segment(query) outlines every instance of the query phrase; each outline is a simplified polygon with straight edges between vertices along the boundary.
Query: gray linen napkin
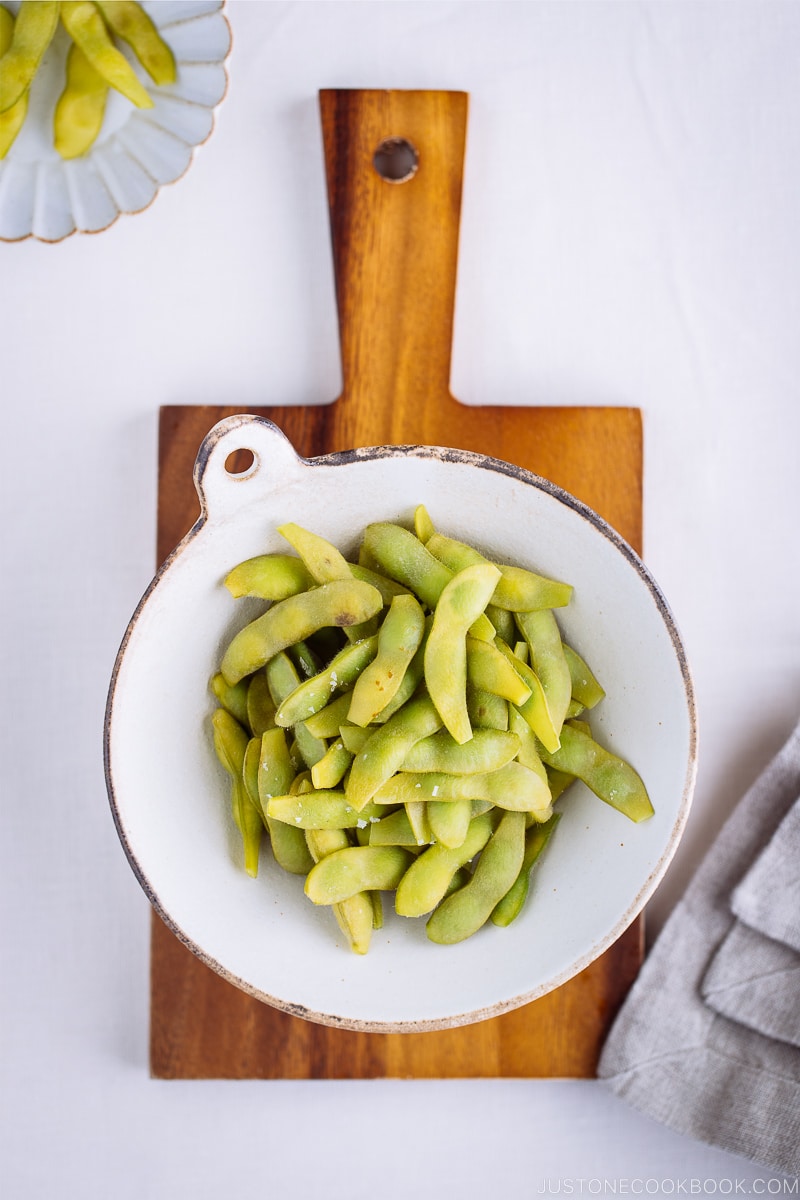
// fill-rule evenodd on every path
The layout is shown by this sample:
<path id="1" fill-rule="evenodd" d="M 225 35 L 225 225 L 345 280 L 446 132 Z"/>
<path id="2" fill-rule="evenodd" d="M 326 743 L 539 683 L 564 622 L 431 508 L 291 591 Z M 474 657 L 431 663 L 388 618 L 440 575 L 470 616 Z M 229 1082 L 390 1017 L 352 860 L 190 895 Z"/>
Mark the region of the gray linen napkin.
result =
<path id="1" fill-rule="evenodd" d="M 797 949 L 780 941 L 797 933 L 797 864 L 800 859 L 800 725 L 730 817 L 655 944 L 606 1041 L 597 1073 L 607 1086 L 635 1106 L 675 1130 L 742 1155 L 780 1172 L 800 1174 L 800 999 Z M 770 990 L 769 974 L 774 971 L 775 990 Z"/>

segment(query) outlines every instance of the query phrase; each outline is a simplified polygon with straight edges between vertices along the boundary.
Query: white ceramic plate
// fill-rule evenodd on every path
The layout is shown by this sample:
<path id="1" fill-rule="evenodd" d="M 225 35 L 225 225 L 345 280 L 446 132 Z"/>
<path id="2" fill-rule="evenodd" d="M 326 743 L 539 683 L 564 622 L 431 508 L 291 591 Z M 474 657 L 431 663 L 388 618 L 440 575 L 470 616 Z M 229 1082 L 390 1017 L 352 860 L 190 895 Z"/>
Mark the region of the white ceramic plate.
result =
<path id="1" fill-rule="evenodd" d="M 680 638 L 659 590 L 633 551 L 590 510 L 546 481 L 493 459 L 453 450 L 385 447 L 302 461 L 276 426 L 256 417 L 233 417 L 217 425 L 202 446 L 194 473 L 204 514 L 158 574 L 128 628 L 115 669 L 106 716 L 106 771 L 112 807 L 124 848 L 145 891 L 174 932 L 206 962 L 238 986 L 280 1008 L 325 1023 L 370 1030 L 423 1030 L 462 1024 L 503 1012 L 542 995 L 576 974 L 610 945 L 639 912 L 667 868 L 687 818 L 695 772 L 695 714 L 691 683 Z M 535 872 L 531 898 L 521 916 L 507 930 L 489 926 L 458 946 L 441 947 L 427 941 L 424 921 L 403 920 L 390 911 L 363 958 L 346 949 L 331 913 L 305 900 L 302 880 L 277 870 L 267 852 L 257 881 L 245 875 L 228 806 L 228 786 L 211 747 L 209 681 L 232 634 L 264 607 L 256 601 L 233 601 L 220 581 L 236 562 L 257 554 L 286 548 L 275 527 L 290 519 L 327 537 L 347 553 L 354 552 L 365 523 L 376 520 L 410 521 L 416 504 L 425 503 L 437 528 L 503 559 L 573 583 L 575 600 L 559 616 L 565 638 L 590 662 L 608 694 L 591 716 L 597 739 L 633 763 L 647 784 L 656 816 L 636 826 L 578 785 L 564 799 L 561 826 Z M 244 446 L 257 456 L 249 474 L 233 478 L 223 466 L 229 453 Z"/>
<path id="2" fill-rule="evenodd" d="M 84 157 L 63 161 L 53 146 L 52 123 L 56 102 L 63 88 L 69 37 L 60 25 L 32 85 L 27 120 L 4 160 L 0 161 L 0 240 L 15 241 L 30 237 L 55 243 L 75 232 L 94 233 L 109 227 L 122 213 L 136 213 L 150 206 L 162 185 L 176 181 L 189 169 L 195 148 L 209 138 L 213 128 L 215 107 L 223 100 L 227 86 L 226 61 L 231 45 L 230 29 L 223 13 L 224 0 L 154 0 L 143 5 L 176 55 L 177 83 L 167 87 L 156 87 L 123 43 L 117 42 L 155 102 L 152 109 L 140 110 L 111 88 L 104 123 L 95 145 Z M 19 8 L 19 0 L 3 0 L 12 12 Z"/>

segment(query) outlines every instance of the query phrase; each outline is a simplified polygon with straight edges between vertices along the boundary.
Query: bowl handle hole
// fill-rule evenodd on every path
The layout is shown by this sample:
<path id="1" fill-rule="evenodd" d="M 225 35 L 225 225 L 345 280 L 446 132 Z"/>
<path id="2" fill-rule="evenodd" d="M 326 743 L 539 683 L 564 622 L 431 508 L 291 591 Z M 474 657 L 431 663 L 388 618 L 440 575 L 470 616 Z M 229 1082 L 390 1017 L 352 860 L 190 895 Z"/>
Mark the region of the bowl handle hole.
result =
<path id="1" fill-rule="evenodd" d="M 239 448 L 228 455 L 225 461 L 225 469 L 229 475 L 239 478 L 249 475 L 256 469 L 257 459 L 255 453 L 247 448 Z"/>
<path id="2" fill-rule="evenodd" d="M 419 156 L 415 148 L 408 140 L 398 137 L 390 137 L 382 141 L 375 150 L 373 158 L 373 165 L 378 174 L 386 181 L 392 183 L 404 183 L 411 179 L 418 169 Z"/>

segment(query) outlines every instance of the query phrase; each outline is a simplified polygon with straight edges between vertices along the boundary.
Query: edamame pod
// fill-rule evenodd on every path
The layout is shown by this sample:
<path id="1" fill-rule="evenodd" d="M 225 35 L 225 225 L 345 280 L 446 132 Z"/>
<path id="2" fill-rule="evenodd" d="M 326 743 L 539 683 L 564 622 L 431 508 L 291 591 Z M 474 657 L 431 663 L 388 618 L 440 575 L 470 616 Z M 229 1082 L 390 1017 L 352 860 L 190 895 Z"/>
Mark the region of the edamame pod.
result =
<path id="1" fill-rule="evenodd" d="M 529 647 L 532 668 L 541 683 L 555 734 L 559 737 L 572 694 L 572 684 L 557 623 L 551 611 L 517 613 L 515 617 L 518 627 Z"/>
<path id="2" fill-rule="evenodd" d="M 393 598 L 377 638 L 377 653 L 356 680 L 348 713 L 348 721 L 362 727 L 368 725 L 393 699 L 401 685 L 409 665 L 422 641 L 425 628 L 425 617 L 421 606 L 413 595 L 408 594 Z"/>
<path id="3" fill-rule="evenodd" d="M 479 640 L 468 636 L 466 640 L 467 658 L 467 681 L 477 688 L 500 696 L 514 704 L 524 704 L 531 694 L 531 688 L 524 682 L 511 663 L 494 644 Z"/>
<path id="4" fill-rule="evenodd" d="M 530 885 L 530 874 L 533 866 L 537 862 L 549 841 L 560 818 L 561 813 L 555 813 L 545 823 L 529 828 L 525 836 L 525 848 L 522 865 L 519 875 L 508 891 L 496 905 L 491 915 L 492 924 L 506 928 L 519 914 L 527 898 Z"/>
<path id="5" fill-rule="evenodd" d="M 582 780 L 599 798 L 637 823 L 653 815 L 653 807 L 641 778 L 629 764 L 602 747 L 584 732 L 566 724 L 562 730 L 560 749 L 556 753 L 541 752 L 545 764 Z"/>
<path id="6" fill-rule="evenodd" d="M 346 787 L 347 796 L 353 807 L 360 811 L 400 766 L 407 753 L 416 742 L 441 728 L 442 720 L 429 696 L 422 696 L 410 701 L 384 725 L 371 735 L 363 749 L 356 754 Z"/>
<path id="7" fill-rule="evenodd" d="M 418 845 L 417 839 L 410 822 L 405 807 L 381 816 L 380 820 L 369 825 L 369 845 L 388 845 L 413 846 Z"/>
<path id="8" fill-rule="evenodd" d="M 374 794 L 373 799 L 376 804 L 392 805 L 411 802 L 452 801 L 465 799 L 486 800 L 500 808 L 517 811 L 549 814 L 551 797 L 549 789 L 536 772 L 515 760 L 496 771 L 471 775 L 458 775 L 439 773 L 419 774 L 399 772 L 391 776 Z"/>
<path id="9" fill-rule="evenodd" d="M 162 87 L 176 82 L 176 67 L 174 57 L 169 47 L 161 37 L 156 26 L 139 3 L 135 3 L 130 0 L 96 0 L 97 5 L 111 30 L 130 46 L 138 60 L 156 84 Z"/>
<path id="10" fill-rule="evenodd" d="M 331 744 L 323 757 L 311 769 L 312 781 L 316 789 L 335 788 L 343 778 L 353 759 L 353 753 L 346 749 L 342 741 L 338 739 Z"/>
<path id="11" fill-rule="evenodd" d="M 490 601 L 493 606 L 515 612 L 541 610 L 565 606 L 569 603 L 573 589 L 570 585 L 552 580 L 525 569 L 499 563 L 500 577 Z M 455 573 L 469 566 L 490 561 L 477 550 L 466 544 L 435 532 L 427 542 L 427 549 Z"/>
<path id="12" fill-rule="evenodd" d="M 72 38 L 98 73 L 113 87 L 139 108 L 153 108 L 153 101 L 123 54 L 115 47 L 99 9 L 89 0 L 62 0 L 60 7 L 61 20 Z"/>
<path id="13" fill-rule="evenodd" d="M 474 934 L 490 917 L 494 908 L 510 888 L 519 874 L 523 862 L 525 846 L 525 816 L 518 812 L 506 812 L 482 852 L 471 880 L 461 889 L 445 899 L 435 910 L 427 922 L 426 931 L 429 939 L 439 944 L 455 944 Z"/>
<path id="14" fill-rule="evenodd" d="M 228 685 L 220 673 L 216 673 L 212 678 L 209 685 L 212 692 L 222 707 L 226 710 L 243 726 L 248 727 L 249 723 L 247 708 L 248 680 L 243 680 L 233 686 Z"/>
<path id="15" fill-rule="evenodd" d="M 463 799 L 452 801 L 432 801 L 427 804 L 427 818 L 432 836 L 435 841 L 451 849 L 459 848 L 464 842 L 472 816 L 472 799 Z"/>
<path id="16" fill-rule="evenodd" d="M 15 103 L 11 104 L 6 110 L 0 113 L 0 161 L 4 158 L 13 143 L 23 124 L 27 114 L 28 102 L 28 94 L 27 89 Z M 0 6 L 0 59 L 4 56 L 12 43 L 15 21 L 13 15 L 4 7 Z"/>
<path id="17" fill-rule="evenodd" d="M 373 805 L 366 805 L 360 813 L 354 810 L 343 791 L 326 789 L 305 791 L 295 795 L 289 794 L 274 796 L 268 801 L 266 811 L 269 818 L 308 830 L 320 830 L 364 828 L 371 821 L 380 820 L 381 809 Z"/>
<path id="18" fill-rule="evenodd" d="M 543 745 L 550 750 L 556 750 L 560 743 L 546 699 L 543 687 L 538 677 L 532 669 L 513 654 L 509 647 L 498 638 L 495 645 L 509 660 L 523 680 L 531 689 L 531 695 L 526 702 L 517 708 Z"/>
<path id="19" fill-rule="evenodd" d="M 275 727 L 276 723 L 275 719 L 276 709 L 269 688 L 265 672 L 261 671 L 252 676 L 247 691 L 246 707 L 248 724 L 254 736 L 260 736 L 267 730 Z"/>
<path id="20" fill-rule="evenodd" d="M 0 61 L 0 113 L 4 113 L 19 101 L 27 92 L 56 30 L 59 13 L 59 3 L 48 0 L 26 1 L 21 6 L 14 22 L 9 44 Z"/>
<path id="21" fill-rule="evenodd" d="M 353 952 L 364 955 L 368 952 L 375 918 L 375 908 L 369 893 L 362 892 L 341 903 L 333 905 L 333 912 L 339 927 L 346 937 Z M 349 845 L 346 833 L 342 831 L 313 831 L 309 830 L 306 835 L 309 850 L 316 863 L 321 861 L 325 856 Z"/>
<path id="22" fill-rule="evenodd" d="M 56 105 L 53 118 L 54 146 L 62 158 L 71 159 L 81 156 L 89 150 L 99 135 L 104 119 L 109 86 L 107 80 L 99 74 L 78 45 L 73 43 L 69 50 L 67 58 L 65 87 Z"/>
<path id="23" fill-rule="evenodd" d="M 582 657 L 568 645 L 564 644 L 563 651 L 571 679 L 571 694 L 573 699 L 584 708 L 591 709 L 604 698 L 605 692 Z"/>
<path id="24" fill-rule="evenodd" d="M 375 656 L 379 645 L 378 634 L 345 647 L 324 670 L 303 682 L 282 701 L 275 714 L 276 725 L 287 727 L 305 720 L 326 706 L 339 690 L 350 688 Z"/>
<path id="25" fill-rule="evenodd" d="M 223 655 L 221 671 L 227 682 L 233 684 L 262 667 L 280 652 L 324 626 L 347 627 L 366 620 L 382 609 L 380 593 L 370 585 L 352 579 L 335 581 L 287 598 L 275 604 L 264 614 L 246 626 L 235 636 Z"/>
<path id="26" fill-rule="evenodd" d="M 471 686 L 468 680 L 467 689 L 467 709 L 471 724 L 474 730 L 481 729 L 493 729 L 501 731 L 507 731 L 509 727 L 509 706 L 507 701 L 501 697 Z"/>
<path id="27" fill-rule="evenodd" d="M 266 812 L 269 801 L 273 796 L 286 794 L 294 781 L 294 769 L 291 764 L 285 731 L 276 727 L 265 731 L 262 736 L 258 772 L 258 795 L 269 833 L 271 846 L 276 863 L 290 874 L 306 875 L 314 861 L 309 852 L 304 830 L 270 818 Z"/>
<path id="28" fill-rule="evenodd" d="M 244 767 L 249 738 L 246 732 L 225 709 L 219 708 L 212 715 L 214 746 L 219 760 L 231 778 L 231 804 L 234 820 L 242 836 L 245 871 L 253 877 L 257 876 L 261 835 L 263 827 L 260 809 L 256 809 L 245 787 Z"/>
<path id="29" fill-rule="evenodd" d="M 422 503 L 416 507 L 414 515 L 414 524 L 415 534 L 422 543 L 426 544 L 435 531 L 434 525 L 426 508 Z"/>
<path id="30" fill-rule="evenodd" d="M 401 766 L 402 772 L 425 773 L 437 772 L 462 775 L 490 772 L 499 769 L 516 758 L 520 750 L 520 738 L 514 733 L 504 732 L 493 729 L 476 729 L 471 739 L 463 744 L 458 744 L 446 730 L 442 730 L 416 743 L 406 756 Z"/>
<path id="31" fill-rule="evenodd" d="M 342 695 L 337 697 L 314 714 L 306 718 L 305 724 L 310 733 L 319 738 L 335 738 L 339 736 L 340 726 L 346 722 L 351 698 L 350 693 L 346 692 Z"/>
<path id="32" fill-rule="evenodd" d="M 484 609 L 499 577 L 499 570 L 492 564 L 487 562 L 461 570 L 445 587 L 437 603 L 424 657 L 425 680 L 428 691 L 446 727 L 458 743 L 465 743 L 472 735 L 466 700 L 467 662 L 466 632 Z"/>
<path id="33" fill-rule="evenodd" d="M 290 555 L 270 554 L 255 557 L 241 562 L 229 572 L 224 581 L 225 586 L 234 598 L 250 596 L 273 602 L 279 601 L 307 590 L 313 585 L 313 580 L 301 559 Z"/>
<path id="34" fill-rule="evenodd" d="M 446 894 L 454 875 L 480 852 L 489 840 L 497 823 L 492 814 L 488 813 L 472 819 L 464 841 L 458 849 L 451 849 L 437 844 L 422 853 L 410 866 L 398 885 L 395 900 L 395 908 L 399 916 L 418 917 L 432 911 Z"/>
<path id="35" fill-rule="evenodd" d="M 282 652 L 273 657 L 267 665 L 265 672 L 270 693 L 276 708 L 293 691 L 299 686 L 300 681 L 295 667 L 286 654 Z M 327 744 L 323 739 L 313 736 L 303 722 L 298 722 L 292 729 L 298 751 L 306 766 L 310 768 L 323 757 L 327 750 Z"/>
<path id="36" fill-rule="evenodd" d="M 395 889 L 413 860 L 409 852 L 401 847 L 389 846 L 357 846 L 344 848 L 324 857 L 312 869 L 306 878 L 305 893 L 313 903 L 326 905 L 340 903 L 363 891 Z"/>

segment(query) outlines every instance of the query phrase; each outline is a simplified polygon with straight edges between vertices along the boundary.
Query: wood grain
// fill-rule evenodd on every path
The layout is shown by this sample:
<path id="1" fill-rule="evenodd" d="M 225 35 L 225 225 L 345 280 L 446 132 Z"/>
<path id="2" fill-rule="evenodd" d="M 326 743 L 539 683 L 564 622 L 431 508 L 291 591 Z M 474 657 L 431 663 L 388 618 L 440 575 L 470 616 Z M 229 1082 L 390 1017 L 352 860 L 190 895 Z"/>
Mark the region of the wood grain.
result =
<path id="1" fill-rule="evenodd" d="M 467 102 L 464 93 L 328 91 L 320 94 L 342 350 L 343 392 L 334 404 L 320 407 L 256 408 L 186 406 L 161 409 L 159 445 L 158 558 L 162 561 L 200 515 L 191 470 L 201 440 L 218 419 L 247 410 L 274 420 L 306 458 L 355 446 L 422 443 L 474 450 L 517 463 L 566 488 L 604 516 L 636 549 L 641 549 L 642 437 L 640 412 L 630 408 L 527 408 L 462 406 L 449 394 L 454 289 Z M 153 915 L 151 963 L 151 1073 L 160 1078 L 592 1077 L 605 1033 L 642 963 L 642 919 L 637 920 L 607 953 L 562 988 L 509 1014 L 459 1029 L 420 1034 L 364 1034 L 316 1025 L 275 1010 L 237 990 L 196 959 Z M 376 145 L 389 136 L 405 136 L 419 153 L 419 169 L 407 184 L 386 183 L 372 168 Z"/>

